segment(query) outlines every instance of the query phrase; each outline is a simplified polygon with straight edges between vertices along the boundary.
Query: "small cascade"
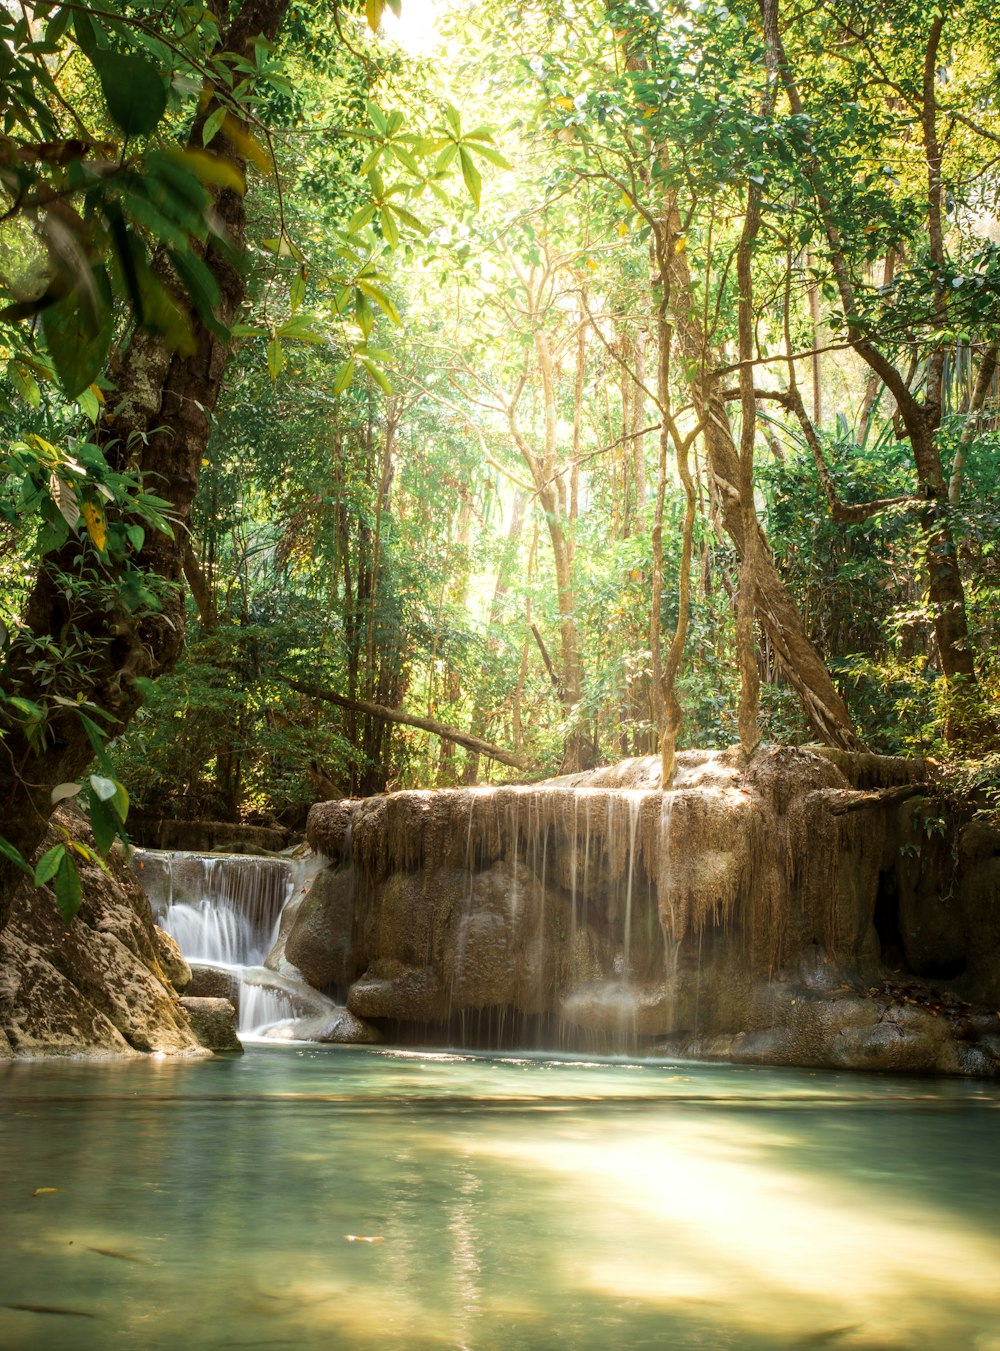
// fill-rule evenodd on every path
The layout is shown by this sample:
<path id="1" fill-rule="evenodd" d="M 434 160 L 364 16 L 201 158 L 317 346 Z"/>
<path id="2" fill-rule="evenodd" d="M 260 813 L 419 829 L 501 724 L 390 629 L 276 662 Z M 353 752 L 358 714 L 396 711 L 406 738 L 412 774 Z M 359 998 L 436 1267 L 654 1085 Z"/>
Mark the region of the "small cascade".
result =
<path id="1" fill-rule="evenodd" d="M 301 981 L 269 971 L 264 965 L 277 940 L 283 911 L 296 889 L 296 869 L 290 860 L 240 855 L 229 856 L 140 850 L 135 852 L 135 869 L 151 903 L 156 922 L 174 938 L 186 959 L 197 969 L 206 968 L 231 978 L 229 988 L 238 1012 L 238 1031 L 242 1037 L 293 1036 L 296 1022 L 304 1018 L 314 1020 L 332 1012 L 337 1005 Z"/>

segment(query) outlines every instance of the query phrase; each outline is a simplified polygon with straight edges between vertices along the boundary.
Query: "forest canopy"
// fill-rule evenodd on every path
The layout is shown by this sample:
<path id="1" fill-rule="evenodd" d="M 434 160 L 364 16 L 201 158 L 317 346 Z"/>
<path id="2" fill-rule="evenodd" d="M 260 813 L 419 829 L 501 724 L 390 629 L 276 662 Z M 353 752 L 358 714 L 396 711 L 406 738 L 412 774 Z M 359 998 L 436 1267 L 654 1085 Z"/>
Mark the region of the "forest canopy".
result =
<path id="1" fill-rule="evenodd" d="M 6 806 L 0 888 L 6 898 L 62 798 L 86 801 L 99 853 L 136 819 L 300 820 L 314 797 L 572 771 L 630 755 L 660 753 L 667 782 L 677 747 L 807 741 L 936 758 L 988 792 L 1000 779 L 997 341 L 1000 336 L 999 31 L 986 1 L 798 4 L 797 0 L 435 4 L 419 51 L 399 44 L 380 0 L 329 7 L 275 0 L 147 6 L 25 3 L 0 8 L 0 644 L 0 793 Z M 79 897 L 72 840 L 37 863 L 69 916 Z"/>

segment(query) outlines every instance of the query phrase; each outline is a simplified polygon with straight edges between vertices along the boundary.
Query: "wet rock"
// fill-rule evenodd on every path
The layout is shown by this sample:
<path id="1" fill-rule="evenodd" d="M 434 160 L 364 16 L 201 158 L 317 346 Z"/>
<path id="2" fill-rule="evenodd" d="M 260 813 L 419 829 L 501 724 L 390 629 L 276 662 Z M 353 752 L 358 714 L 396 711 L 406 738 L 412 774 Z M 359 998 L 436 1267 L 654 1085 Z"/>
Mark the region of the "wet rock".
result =
<path id="1" fill-rule="evenodd" d="M 347 1008 L 339 1007 L 329 1013 L 300 1018 L 292 1022 L 272 1028 L 266 1035 L 265 1040 L 282 1041 L 298 1040 L 334 1044 L 354 1044 L 363 1045 L 380 1043 L 383 1039 L 378 1030 L 355 1016 Z"/>
<path id="2" fill-rule="evenodd" d="M 135 880 L 122 849 L 114 847 L 108 860 L 108 871 L 78 857 L 84 900 L 71 926 L 64 926 L 51 891 L 24 883 L 16 892 L 10 920 L 0 935 L 0 1028 L 15 1056 L 81 1055 L 126 1057 L 153 1051 L 171 1054 L 197 1054 L 201 1049 L 164 969 L 164 947 L 155 930 L 149 903 Z M 57 812 L 40 853 L 62 839 L 60 826 L 85 838 L 86 829 L 77 813 Z M 182 970 L 168 959 L 173 974 L 182 979 Z"/>
<path id="3" fill-rule="evenodd" d="M 185 992 L 189 997 L 198 998 L 224 999 L 230 1002 L 239 1014 L 239 980 L 230 968 L 214 966 L 207 963 L 194 962 L 190 964 L 191 979 Z"/>
<path id="4" fill-rule="evenodd" d="M 184 996 L 180 1002 L 188 1016 L 194 1033 L 202 1047 L 213 1052 L 233 1052 L 242 1053 L 243 1047 L 236 1032 L 236 1011 L 229 999 L 219 998 Z"/>
<path id="5" fill-rule="evenodd" d="M 354 908 L 355 896 L 355 876 L 351 867 L 325 867 L 317 873 L 309 888 L 297 903 L 292 923 L 283 938 L 282 955 L 309 983 L 319 989 L 331 986 L 345 986 L 359 974 L 364 964 L 359 965 Z"/>
<path id="6" fill-rule="evenodd" d="M 349 800 L 344 799 L 316 803 L 310 808 L 307 819 L 306 838 L 311 848 L 330 859 L 335 861 L 339 860 L 349 851 L 354 810 L 358 804 Z"/>
<path id="7" fill-rule="evenodd" d="M 450 1015 L 451 1007 L 447 992 L 436 972 L 429 967 L 412 967 L 391 959 L 378 959 L 352 987 L 346 1004 L 350 1012 L 361 1019 L 381 1019 L 420 1023 L 443 1021 Z"/>
<path id="8" fill-rule="evenodd" d="M 188 989 L 192 978 L 192 970 L 173 937 L 158 926 L 153 925 L 153 936 L 159 963 L 169 983 L 177 993 L 182 994 Z"/>

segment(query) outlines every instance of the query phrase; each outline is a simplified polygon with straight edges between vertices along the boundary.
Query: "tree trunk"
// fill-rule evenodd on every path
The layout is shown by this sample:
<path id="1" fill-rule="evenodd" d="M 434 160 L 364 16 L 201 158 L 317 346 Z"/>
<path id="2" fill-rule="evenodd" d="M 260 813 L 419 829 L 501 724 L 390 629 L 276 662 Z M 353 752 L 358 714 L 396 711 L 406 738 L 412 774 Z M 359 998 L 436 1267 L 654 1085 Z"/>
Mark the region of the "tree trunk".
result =
<path id="1" fill-rule="evenodd" d="M 845 706 L 816 647 L 806 634 L 802 619 L 777 570 L 770 548 L 758 525 L 754 527 L 758 533 L 755 564 L 754 595 L 758 618 L 765 631 L 782 670 L 799 697 L 809 722 L 824 744 L 857 750 L 859 744 Z M 686 251 L 671 251 L 667 259 L 672 314 L 681 350 L 688 368 L 691 397 L 703 429 L 710 470 L 719 488 L 724 525 L 742 558 L 746 545 L 744 513 L 739 492 L 740 461 L 722 392 L 709 373 L 718 363 L 709 349 L 699 316 L 691 302 L 691 282 Z"/>
<path id="2" fill-rule="evenodd" d="M 26 857 L 31 857 L 44 836 L 52 809 L 51 792 L 59 783 L 79 780 L 94 756 L 86 728 L 71 704 L 80 693 L 107 717 L 103 731 L 114 734 L 126 727 L 142 700 L 134 678 L 155 676 L 173 667 L 183 649 L 184 605 L 181 582 L 192 502 L 230 347 L 187 306 L 196 349 L 188 355 L 168 351 L 160 340 L 137 331 L 110 372 L 116 388 L 111 454 L 118 466 L 134 457 L 133 464 L 158 494 L 168 500 L 174 521 L 173 537 L 149 529 L 138 562 L 161 592 L 162 609 L 136 619 L 123 611 L 110 612 L 98 604 L 73 605 L 59 577 L 78 550 L 75 541 L 55 559 L 44 559 L 24 614 L 25 627 L 10 648 L 0 676 L 3 693 L 38 699 L 59 693 L 69 702 L 55 707 L 42 740 L 29 741 L 20 722 L 4 728 L 0 784 L 6 839 Z M 226 327 L 235 321 L 246 293 L 246 277 L 235 263 L 245 256 L 245 208 L 242 196 L 230 188 L 219 192 L 214 211 L 230 245 L 224 253 L 210 244 L 203 259 L 218 283 L 221 297 L 217 317 Z M 257 38 L 271 43 L 277 36 L 289 0 L 245 0 L 221 41 L 223 51 L 252 61 Z M 78 639 L 82 655 L 64 680 L 65 688 L 41 683 L 54 672 L 48 657 L 40 669 L 37 642 L 71 643 Z M 20 874 L 11 862 L 0 856 L 0 928 L 4 925 Z M 245 163 L 239 150 L 220 131 L 211 147 L 245 175 Z M 209 87 L 191 135 L 192 144 L 201 147 L 201 128 L 216 106 Z"/>

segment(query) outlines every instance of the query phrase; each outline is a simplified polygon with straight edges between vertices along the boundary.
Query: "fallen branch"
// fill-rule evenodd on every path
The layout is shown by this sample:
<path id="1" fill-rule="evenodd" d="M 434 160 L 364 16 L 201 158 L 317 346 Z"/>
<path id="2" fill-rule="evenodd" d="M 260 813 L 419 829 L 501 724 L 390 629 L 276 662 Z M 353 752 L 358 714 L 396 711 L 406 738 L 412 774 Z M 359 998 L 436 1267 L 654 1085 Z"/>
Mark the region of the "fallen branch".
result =
<path id="1" fill-rule="evenodd" d="M 528 761 L 512 752 L 497 747 L 471 734 L 440 723 L 435 720 L 336 694 L 323 688 L 287 677 L 279 676 L 279 680 L 301 694 L 373 717 L 379 720 L 413 727 L 465 747 L 498 762 L 520 770 L 527 770 L 530 766 Z"/>
<path id="2" fill-rule="evenodd" d="M 861 791 L 846 789 L 822 790 L 826 809 L 833 815 L 837 816 L 874 807 L 883 807 L 894 805 L 914 796 L 926 794 L 927 784 L 914 783 L 879 790 Z"/>

